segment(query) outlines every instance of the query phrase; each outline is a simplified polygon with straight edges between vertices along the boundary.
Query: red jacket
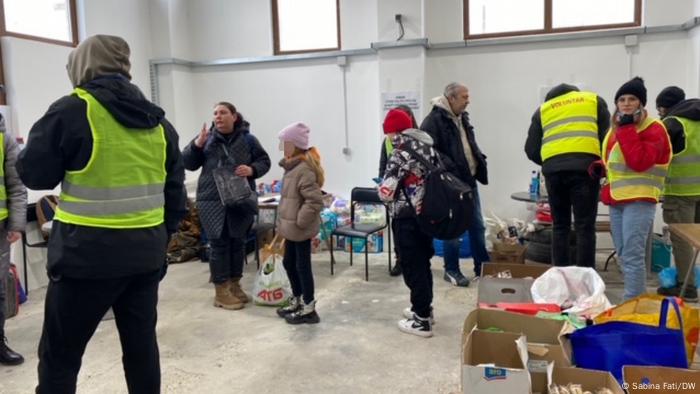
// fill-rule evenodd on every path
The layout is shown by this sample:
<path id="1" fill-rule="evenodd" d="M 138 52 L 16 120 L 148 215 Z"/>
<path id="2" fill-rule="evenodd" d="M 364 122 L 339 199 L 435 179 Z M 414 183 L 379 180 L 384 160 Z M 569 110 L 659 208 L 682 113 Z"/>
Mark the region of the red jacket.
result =
<path id="1" fill-rule="evenodd" d="M 646 129 L 638 133 L 634 124 L 619 126 L 615 129 L 611 129 L 608 133 L 613 133 L 610 137 L 608 142 L 607 149 L 604 153 L 607 160 L 613 147 L 618 143 L 624 156 L 626 165 L 633 170 L 638 172 L 642 172 L 646 171 L 656 164 L 663 164 L 668 162 L 672 154 L 671 146 L 665 128 L 660 123 L 654 122 L 649 125 Z M 617 200 L 613 199 L 610 193 L 610 186 L 606 183 L 601 192 L 601 201 L 607 205 L 615 205 L 627 203 L 635 201 L 644 201 L 658 203 L 654 198 L 644 198 L 621 200 Z"/>

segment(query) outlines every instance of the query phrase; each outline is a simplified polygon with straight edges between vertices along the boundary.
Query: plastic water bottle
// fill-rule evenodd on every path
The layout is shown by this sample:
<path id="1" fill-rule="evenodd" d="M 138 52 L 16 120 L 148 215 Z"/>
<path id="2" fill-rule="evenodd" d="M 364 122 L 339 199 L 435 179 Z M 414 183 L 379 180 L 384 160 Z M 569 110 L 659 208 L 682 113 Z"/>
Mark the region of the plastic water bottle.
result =
<path id="1" fill-rule="evenodd" d="M 539 177 L 538 172 L 533 170 L 532 172 L 530 186 L 529 190 L 531 198 L 535 200 L 539 197 Z"/>

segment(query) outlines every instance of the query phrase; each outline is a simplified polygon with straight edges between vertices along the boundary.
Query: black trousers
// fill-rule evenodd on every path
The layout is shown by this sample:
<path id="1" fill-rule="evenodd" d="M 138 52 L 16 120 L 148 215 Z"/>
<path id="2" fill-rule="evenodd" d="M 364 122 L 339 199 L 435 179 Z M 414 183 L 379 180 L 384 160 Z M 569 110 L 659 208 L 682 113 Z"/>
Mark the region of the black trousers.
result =
<path id="1" fill-rule="evenodd" d="M 595 267 L 595 260 L 596 242 L 595 227 L 600 187 L 598 179 L 592 179 L 586 171 L 564 171 L 551 174 L 546 176 L 546 184 L 553 221 L 552 252 L 553 265 L 560 266 L 576 265 L 584 267 Z M 572 209 L 574 218 L 574 227 L 576 231 L 576 261 L 570 261 L 569 239 Z"/>
<path id="2" fill-rule="evenodd" d="M 245 238 L 230 238 L 226 223 L 225 222 L 220 238 L 210 239 L 210 270 L 213 283 L 218 284 L 225 282 L 232 278 L 242 277 L 243 267 L 245 256 Z"/>
<path id="3" fill-rule="evenodd" d="M 36 393 L 75 393 L 77 377 L 81 364 L 81 360 L 87 344 L 107 310 L 112 306 L 122 348 L 122 361 L 129 393 L 159 393 L 161 378 L 156 332 L 158 291 L 160 271 L 146 274 L 115 279 L 89 280 L 64 278 L 49 283 L 45 301 L 45 312 L 43 329 L 38 352 L 39 360 L 38 371 L 39 383 Z"/>
<path id="4" fill-rule="evenodd" d="M 311 264 L 311 241 L 307 240 L 297 242 L 285 240 L 285 251 L 283 261 L 283 265 L 287 273 L 294 297 L 303 296 L 304 303 L 308 304 L 314 300 L 314 281 Z"/>
<path id="5" fill-rule="evenodd" d="M 4 273 L 0 272 L 0 342 L 4 337 L 5 311 L 6 293 L 7 289 L 6 288 L 6 278 L 7 272 Z"/>
<path id="6" fill-rule="evenodd" d="M 410 299 L 413 312 L 424 318 L 429 318 L 433 296 L 433 283 L 432 272 L 430 268 L 430 260 L 434 254 L 432 238 L 422 232 L 415 218 L 401 218 L 392 220 L 392 229 L 394 233 L 396 245 L 401 258 L 402 271 L 405 284 L 410 290 Z"/>

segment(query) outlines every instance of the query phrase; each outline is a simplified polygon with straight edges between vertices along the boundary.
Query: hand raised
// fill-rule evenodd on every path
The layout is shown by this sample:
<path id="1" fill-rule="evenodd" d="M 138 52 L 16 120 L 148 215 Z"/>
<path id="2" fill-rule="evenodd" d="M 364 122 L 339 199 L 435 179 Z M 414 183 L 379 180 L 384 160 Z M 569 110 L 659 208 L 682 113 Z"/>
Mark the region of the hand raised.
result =
<path id="1" fill-rule="evenodd" d="M 209 135 L 209 132 L 206 126 L 206 122 L 205 122 L 199 134 L 194 143 L 198 148 L 202 148 L 204 145 Z"/>

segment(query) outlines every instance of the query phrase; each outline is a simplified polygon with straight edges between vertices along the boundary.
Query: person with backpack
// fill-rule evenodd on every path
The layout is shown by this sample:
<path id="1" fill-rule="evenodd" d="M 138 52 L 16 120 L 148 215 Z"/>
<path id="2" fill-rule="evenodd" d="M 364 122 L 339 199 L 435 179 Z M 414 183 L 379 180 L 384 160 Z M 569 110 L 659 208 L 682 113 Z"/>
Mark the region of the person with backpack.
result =
<path id="1" fill-rule="evenodd" d="M 390 205 L 392 220 L 392 229 L 398 251 L 402 257 L 402 270 L 404 281 L 410 291 L 411 306 L 403 311 L 405 319 L 398 321 L 399 331 L 423 337 L 431 337 L 433 317 L 432 307 L 433 293 L 433 283 L 430 260 L 434 254 L 432 237 L 422 231 L 417 219 L 423 209 L 424 179 L 428 170 L 426 166 L 421 160 L 437 165 L 438 161 L 437 155 L 433 148 L 433 140 L 426 132 L 412 128 L 412 121 L 406 113 L 398 109 L 392 109 L 386 115 L 383 125 L 384 132 L 391 140 L 394 150 L 388 161 L 383 180 L 378 189 L 380 199 Z"/>
<path id="2" fill-rule="evenodd" d="M 277 225 L 278 232 L 286 240 L 283 262 L 293 293 L 288 305 L 277 310 L 277 314 L 291 324 L 315 324 L 321 322 L 316 309 L 316 300 L 314 294 L 314 281 L 311 262 L 311 240 L 320 230 L 320 213 L 323 208 L 323 200 L 321 188 L 324 183 L 324 172 L 320 162 L 320 155 L 317 148 L 309 146 L 309 128 L 305 123 L 297 122 L 286 127 L 279 132 L 280 147 L 283 151 L 284 157 L 279 164 L 284 170 L 280 203 L 278 208 Z"/>
<path id="3" fill-rule="evenodd" d="M 269 171 L 271 163 L 269 156 L 257 139 L 250 132 L 250 125 L 237 110 L 235 106 L 228 102 L 220 102 L 215 105 L 212 125 L 208 130 L 205 123 L 199 134 L 185 148 L 183 152 L 184 165 L 187 170 L 193 171 L 202 168 L 198 181 L 196 201 L 201 223 L 210 242 L 211 252 L 209 264 L 212 281 L 215 287 L 214 306 L 230 310 L 239 310 L 252 299 L 240 287 L 245 255 L 245 240 L 253 223 L 257 207 L 224 205 L 215 177 L 215 172 L 224 171 L 246 180 L 251 191 L 255 189 L 254 180 L 263 176 Z"/>
<path id="4" fill-rule="evenodd" d="M 379 169 L 378 176 L 381 180 L 385 172 L 388 159 L 391 155 L 394 149 L 390 138 L 385 137 L 382 142 L 380 154 Z M 390 272 L 390 276 L 398 276 L 402 274 L 400 259 L 396 246 L 395 248 L 395 263 Z M 418 127 L 415 117 L 410 107 L 406 105 L 400 105 L 395 108 L 403 111 L 411 117 L 412 124 L 412 128 L 417 129 Z"/>
<path id="5" fill-rule="evenodd" d="M 460 83 L 452 82 L 445 87 L 443 95 L 431 99 L 432 109 L 421 124 L 420 129 L 428 133 L 433 139 L 435 149 L 439 152 L 447 170 L 455 175 L 473 190 L 473 208 L 471 224 L 468 229 L 470 243 L 474 264 L 474 272 L 475 278 L 479 278 L 481 271 L 481 264 L 490 260 L 486 247 L 484 221 L 482 216 L 480 200 L 477 183 L 488 185 L 486 156 L 482 153 L 477 144 L 474 129 L 469 120 L 469 115 L 466 110 L 470 98 L 468 88 Z M 459 251 L 461 242 L 459 237 L 444 242 L 444 279 L 456 286 L 469 286 L 470 281 L 462 274 L 459 264 Z"/>
<path id="6" fill-rule="evenodd" d="M 95 35 L 84 40 L 69 54 L 67 68 L 73 91 L 52 104 L 47 111 L 31 128 L 26 146 L 19 155 L 17 170 L 24 184 L 31 189 L 53 189 L 60 184 L 61 192 L 48 245 L 47 273 L 49 278 L 45 301 L 43 327 L 38 352 L 39 361 L 37 393 L 75 393 L 77 381 L 85 348 L 107 311 L 112 307 L 122 349 L 122 360 L 128 393 L 159 393 L 161 388 L 160 360 L 156 332 L 159 283 L 165 274 L 167 242 L 185 213 L 186 191 L 184 185 L 185 176 L 176 129 L 167 121 L 163 110 L 146 99 L 138 87 L 131 83 L 129 45 L 121 36 Z"/>
<path id="7" fill-rule="evenodd" d="M 27 196 L 26 189 L 20 179 L 15 166 L 20 149 L 14 138 L 6 133 L 4 116 L 0 115 L 0 164 L 1 189 L 0 197 L 0 364 L 7 365 L 18 365 L 24 362 L 23 356 L 8 347 L 4 329 L 5 317 L 5 303 L 8 292 L 15 292 L 15 288 L 6 288 L 7 277 L 10 269 L 10 245 L 20 239 L 26 225 L 26 214 Z"/>

